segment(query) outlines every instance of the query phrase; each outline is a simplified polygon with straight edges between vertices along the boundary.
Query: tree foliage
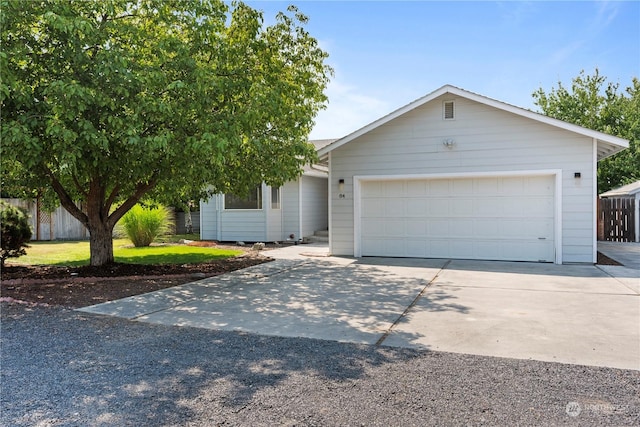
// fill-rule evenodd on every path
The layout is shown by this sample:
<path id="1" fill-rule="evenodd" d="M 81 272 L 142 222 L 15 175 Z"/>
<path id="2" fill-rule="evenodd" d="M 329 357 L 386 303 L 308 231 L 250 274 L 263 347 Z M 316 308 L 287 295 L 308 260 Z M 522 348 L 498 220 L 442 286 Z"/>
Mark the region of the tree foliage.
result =
<path id="1" fill-rule="evenodd" d="M 244 193 L 261 181 L 277 186 L 300 175 L 302 166 L 315 159 L 315 149 L 306 141 L 316 114 L 326 104 L 325 89 L 332 71 L 324 62 L 327 55 L 304 28 L 307 18 L 292 7 L 278 15 L 274 24 L 266 26 L 261 13 L 237 1 L 230 6 L 218 0 L 110 0 L 73 2 L 58 0 L 25 1 L 5 0 L 1 3 L 0 97 L 2 112 L 2 182 L 15 192 L 54 194 L 68 211 L 90 230 L 92 266 L 113 261 L 111 234 L 116 222 L 143 197 L 163 200 L 177 194 L 205 195 L 207 191 Z"/>
<path id="2" fill-rule="evenodd" d="M 30 241 L 32 234 L 27 213 L 22 209 L 11 205 L 3 201 L 0 201 L 0 237 L 1 242 L 0 251 L 0 262 L 3 267 L 6 258 L 18 257 L 26 254 L 27 243 Z"/>
<path id="3" fill-rule="evenodd" d="M 626 139 L 630 141 L 629 148 L 598 163 L 598 191 L 603 192 L 640 179 L 640 80 L 636 77 L 632 78 L 631 85 L 621 92 L 619 84 L 611 83 L 596 69 L 594 75 L 586 75 L 583 70 L 572 82 L 571 88 L 565 87 L 561 82 L 547 94 L 541 87 L 533 95 L 536 103 L 544 114 L 555 118 Z"/>

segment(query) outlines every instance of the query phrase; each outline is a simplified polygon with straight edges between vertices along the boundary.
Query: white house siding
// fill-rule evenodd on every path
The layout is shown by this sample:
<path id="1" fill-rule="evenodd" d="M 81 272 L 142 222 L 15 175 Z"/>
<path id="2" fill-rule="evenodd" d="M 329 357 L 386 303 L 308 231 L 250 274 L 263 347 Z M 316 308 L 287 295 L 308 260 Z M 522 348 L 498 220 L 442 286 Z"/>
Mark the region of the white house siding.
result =
<path id="1" fill-rule="evenodd" d="M 217 212 L 220 196 L 221 195 L 214 195 L 209 200 L 200 202 L 200 238 L 203 240 L 218 240 L 218 212 Z"/>
<path id="2" fill-rule="evenodd" d="M 263 209 L 257 210 L 225 210 L 223 202 L 224 195 L 215 195 L 206 202 L 201 202 L 200 208 L 201 216 L 201 228 L 200 235 L 203 240 L 238 241 L 257 242 L 266 240 L 266 213 L 265 209 L 268 201 L 263 199 Z M 263 187 L 263 198 L 266 193 Z"/>
<path id="3" fill-rule="evenodd" d="M 278 241 L 282 240 L 282 228 L 283 224 L 282 205 L 282 199 L 284 191 L 284 188 L 280 188 L 280 207 L 276 209 L 272 209 L 272 187 L 266 186 L 262 186 L 265 190 L 264 197 L 264 207 L 266 214 L 266 241 Z"/>
<path id="4" fill-rule="evenodd" d="M 302 237 L 307 237 L 313 235 L 315 231 L 328 229 L 328 179 L 325 177 L 302 176 Z"/>
<path id="5" fill-rule="evenodd" d="M 281 195 L 282 199 L 282 240 L 287 240 L 292 233 L 296 239 L 300 239 L 300 216 L 299 212 L 300 206 L 300 200 L 299 198 L 300 184 L 298 180 L 288 182 L 283 186 Z"/>
<path id="6" fill-rule="evenodd" d="M 220 241 L 235 241 L 262 242 L 266 240 L 266 214 L 264 209 L 260 210 L 222 210 L 221 215 L 221 224 Z"/>
<path id="7" fill-rule="evenodd" d="M 592 184 L 594 170 L 593 141 L 589 138 L 466 99 L 443 95 L 383 125 L 336 149 L 331 153 L 332 253 L 338 255 L 354 255 L 354 211 L 353 176 L 420 174 L 461 174 L 532 170 L 562 170 L 562 262 L 594 262 L 593 238 L 595 219 Z M 442 120 L 442 102 L 446 98 L 455 100 L 455 120 Z M 344 198 L 338 198 L 338 179 L 345 179 Z M 445 147 L 442 142 L 449 137 L 455 141 L 452 148 Z M 581 172 L 581 178 L 574 178 L 574 172 Z"/>

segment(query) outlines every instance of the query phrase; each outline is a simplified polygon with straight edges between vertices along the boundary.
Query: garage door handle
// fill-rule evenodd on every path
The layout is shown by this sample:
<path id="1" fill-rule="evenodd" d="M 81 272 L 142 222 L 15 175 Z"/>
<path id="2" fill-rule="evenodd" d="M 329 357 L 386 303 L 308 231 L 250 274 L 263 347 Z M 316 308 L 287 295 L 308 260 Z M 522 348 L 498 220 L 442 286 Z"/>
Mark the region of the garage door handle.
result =
<path id="1" fill-rule="evenodd" d="M 540 237 L 537 239 L 542 240 L 546 240 L 546 237 Z"/>

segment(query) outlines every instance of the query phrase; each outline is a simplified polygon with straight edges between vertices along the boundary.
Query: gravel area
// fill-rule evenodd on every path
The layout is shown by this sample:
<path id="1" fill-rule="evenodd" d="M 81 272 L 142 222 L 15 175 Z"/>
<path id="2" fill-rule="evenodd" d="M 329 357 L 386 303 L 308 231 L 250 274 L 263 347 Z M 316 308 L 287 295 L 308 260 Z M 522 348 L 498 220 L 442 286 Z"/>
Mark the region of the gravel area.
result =
<path id="1" fill-rule="evenodd" d="M 275 425 L 298 426 L 551 425 L 640 425 L 640 372 L 633 371 L 359 345 L 317 340 L 265 337 L 248 334 L 146 324 L 80 313 L 61 308 L 1 303 L 1 425 L 12 426 L 271 426 Z"/>

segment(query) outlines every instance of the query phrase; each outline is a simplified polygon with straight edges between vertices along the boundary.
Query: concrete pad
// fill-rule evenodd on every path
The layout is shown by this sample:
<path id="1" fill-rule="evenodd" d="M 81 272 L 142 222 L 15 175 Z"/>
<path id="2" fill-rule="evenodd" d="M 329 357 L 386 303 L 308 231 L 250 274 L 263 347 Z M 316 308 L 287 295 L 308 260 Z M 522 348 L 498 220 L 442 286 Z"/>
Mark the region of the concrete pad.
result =
<path id="1" fill-rule="evenodd" d="M 276 261 L 173 288 L 81 309 L 86 312 L 119 316 L 146 322 L 248 332 L 260 334 L 323 339 L 464 353 L 612 367 L 640 370 L 640 290 L 638 284 L 638 271 L 621 267 L 502 262 L 414 259 L 329 257 L 325 245 L 296 245 L 269 251 Z"/>
<path id="2" fill-rule="evenodd" d="M 296 259 L 285 259 L 254 266 L 222 275 L 170 288 L 112 301 L 78 309 L 80 311 L 97 314 L 108 315 L 130 319 L 135 319 L 146 314 L 153 313 L 172 308 L 193 300 L 200 300 L 209 293 L 211 287 L 223 288 L 235 285 L 239 281 L 254 278 L 269 277 L 300 265 L 307 261 Z"/>
<path id="3" fill-rule="evenodd" d="M 616 266 L 598 265 L 597 267 L 630 289 L 635 293 L 640 294 L 640 270 L 632 269 L 625 267 L 620 266 Z"/>
<path id="4" fill-rule="evenodd" d="M 144 322 L 225 330 L 242 331 L 266 335 L 318 338 L 348 342 L 375 344 L 400 316 L 407 307 L 440 270 L 445 261 L 423 260 L 420 267 L 399 265 L 391 266 L 360 263 L 350 258 L 315 258 L 312 262 L 294 257 L 261 265 L 267 268 L 275 263 L 294 262 L 289 268 L 279 270 L 277 274 L 262 275 L 244 270 L 177 287 L 165 293 L 161 291 L 82 309 L 87 312 L 120 316 Z"/>
<path id="5" fill-rule="evenodd" d="M 397 324 L 382 345 L 418 348 L 452 352 L 632 369 L 640 370 L 640 299 L 637 294 L 617 280 L 592 266 L 559 266 L 542 264 L 453 261 L 438 277 L 408 314 Z"/>
<path id="6" fill-rule="evenodd" d="M 622 264 L 627 268 L 638 270 L 640 270 L 640 243 L 636 242 L 617 242 L 599 241 L 597 244 L 598 251 Z"/>

